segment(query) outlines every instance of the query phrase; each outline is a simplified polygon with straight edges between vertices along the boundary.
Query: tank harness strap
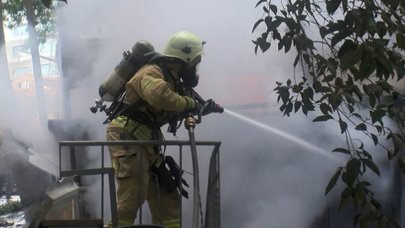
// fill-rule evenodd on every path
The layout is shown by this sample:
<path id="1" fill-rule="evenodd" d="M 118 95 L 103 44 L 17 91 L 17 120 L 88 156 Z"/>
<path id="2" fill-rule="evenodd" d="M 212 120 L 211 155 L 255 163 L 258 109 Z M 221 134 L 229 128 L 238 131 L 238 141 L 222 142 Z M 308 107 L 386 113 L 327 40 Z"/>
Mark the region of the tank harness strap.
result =
<path id="1" fill-rule="evenodd" d="M 123 104 L 118 112 L 117 116 L 123 115 L 140 123 L 156 129 L 161 127 L 169 122 L 171 126 L 168 131 L 175 135 L 177 129 L 177 125 L 178 115 L 170 120 L 165 122 L 165 121 L 157 123 L 156 122 L 152 113 L 147 113 L 139 111 L 140 108 L 147 106 L 148 102 L 141 100 L 131 105 Z M 166 65 L 162 62 L 160 58 L 153 58 L 147 63 L 153 63 L 158 65 L 161 69 L 163 73 L 165 81 L 173 81 L 175 85 L 175 89 L 181 94 L 184 94 L 184 90 L 181 83 L 176 80 L 175 79 Z"/>
<path id="2" fill-rule="evenodd" d="M 152 128 L 160 128 L 160 125 L 154 122 L 154 119 L 149 115 L 143 112 L 139 111 L 139 108 L 143 107 L 147 105 L 147 102 L 141 100 L 132 105 L 124 105 L 119 115 L 128 117 L 128 118 L 136 121 L 140 123 L 141 124 L 146 125 Z"/>

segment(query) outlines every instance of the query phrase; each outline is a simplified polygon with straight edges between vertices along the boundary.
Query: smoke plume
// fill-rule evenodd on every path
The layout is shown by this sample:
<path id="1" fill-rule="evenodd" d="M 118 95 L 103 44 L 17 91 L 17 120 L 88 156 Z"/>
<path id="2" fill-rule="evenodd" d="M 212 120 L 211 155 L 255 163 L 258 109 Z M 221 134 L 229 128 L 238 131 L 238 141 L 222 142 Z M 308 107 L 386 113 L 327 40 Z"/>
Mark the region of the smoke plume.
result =
<path id="1" fill-rule="evenodd" d="M 167 38 L 173 33 L 180 30 L 188 30 L 194 32 L 207 42 L 202 62 L 200 66 L 200 83 L 196 89 L 205 98 L 212 98 L 226 108 L 236 112 L 240 112 L 229 100 L 238 103 L 233 97 L 243 97 L 238 93 L 256 94 L 261 104 L 259 108 L 266 111 L 246 114 L 246 117 L 275 128 L 288 137 L 283 137 L 228 114 L 214 114 L 204 117 L 203 122 L 196 127 L 196 140 L 222 141 L 220 150 L 221 162 L 221 197 L 222 227 L 270 227 L 281 228 L 310 227 L 313 222 L 324 213 L 329 201 L 337 200 L 333 192 L 329 197 L 324 197 L 324 189 L 337 166 L 344 165 L 339 155 L 323 155 L 295 142 L 290 138 L 298 138 L 318 147 L 327 154 L 338 145 L 343 143 L 339 130 L 331 126 L 324 127 L 311 123 L 311 117 L 305 118 L 299 115 L 292 117 L 283 117 L 275 104 L 276 96 L 272 90 L 275 86 L 275 81 L 284 81 L 293 74 L 292 64 L 293 54 L 277 53 L 274 47 L 264 54 L 255 55 L 252 41 L 256 36 L 251 33 L 253 24 L 261 17 L 261 10 L 254 8 L 256 1 L 228 0 L 221 1 L 209 0 L 199 0 L 191 2 L 185 0 L 157 1 L 137 0 L 106 1 L 90 0 L 69 0 L 67 5 L 58 8 L 57 13 L 58 26 L 75 59 L 79 61 L 88 61 L 84 70 L 75 69 L 74 76 L 65 79 L 70 85 L 70 102 L 71 118 L 84 120 L 91 139 L 104 140 L 105 125 L 101 125 L 105 116 L 100 113 L 95 115 L 88 110 L 98 98 L 98 86 L 121 59 L 123 51 L 129 50 L 136 41 L 143 39 L 150 41 L 158 51 L 162 51 Z M 206 180 L 209 154 L 203 148 L 199 154 L 201 162 L 200 169 L 202 180 Z M 84 52 L 79 44 L 75 44 L 72 40 L 84 40 L 95 47 Z M 188 139 L 186 129 L 180 128 L 177 138 L 167 134 L 166 139 Z M 249 88 L 249 82 L 260 78 L 260 88 Z M 98 208 L 99 195 L 87 200 Z M 185 168 L 190 170 L 191 160 L 185 161 Z M 188 200 L 184 202 L 188 208 L 192 201 Z M 92 190 L 97 190 L 98 183 L 94 183 Z M 205 185 L 202 185 L 202 195 L 205 195 Z M 100 158 L 93 155 L 94 163 Z M 187 177 L 188 183 L 192 183 L 191 178 Z M 235 79 L 243 79 L 241 84 Z"/>

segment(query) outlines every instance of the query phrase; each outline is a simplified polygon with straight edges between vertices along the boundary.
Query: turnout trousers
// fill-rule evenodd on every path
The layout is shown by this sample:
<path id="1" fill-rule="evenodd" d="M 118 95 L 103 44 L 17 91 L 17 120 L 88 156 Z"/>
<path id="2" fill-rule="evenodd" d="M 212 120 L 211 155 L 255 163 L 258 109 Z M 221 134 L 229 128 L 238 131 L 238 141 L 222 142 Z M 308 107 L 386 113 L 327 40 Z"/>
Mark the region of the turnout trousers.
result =
<path id="1" fill-rule="evenodd" d="M 153 145 L 132 145 L 130 146 L 109 146 L 110 153 L 113 167 L 115 171 L 115 177 L 117 184 L 117 208 L 119 225 L 132 225 L 137 216 L 138 211 L 146 200 L 147 201 L 152 215 L 152 224 L 161 225 L 168 228 L 180 228 L 180 197 L 178 192 L 174 191 L 170 193 L 159 187 L 157 177 L 150 172 L 150 167 L 157 157 L 159 153 Z M 135 138 L 122 128 L 107 128 L 107 140 L 115 141 L 118 140 L 132 140 Z"/>

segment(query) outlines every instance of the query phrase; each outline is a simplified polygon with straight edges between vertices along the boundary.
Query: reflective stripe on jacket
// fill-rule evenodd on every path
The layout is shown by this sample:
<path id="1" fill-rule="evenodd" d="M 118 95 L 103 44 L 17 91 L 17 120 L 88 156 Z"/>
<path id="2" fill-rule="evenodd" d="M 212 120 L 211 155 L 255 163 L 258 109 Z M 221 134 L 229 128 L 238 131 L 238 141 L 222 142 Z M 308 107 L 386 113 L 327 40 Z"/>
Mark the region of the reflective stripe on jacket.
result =
<path id="1" fill-rule="evenodd" d="M 147 108 L 148 112 L 159 119 L 159 115 L 164 111 L 168 112 L 179 113 L 189 109 L 194 108 L 195 104 L 194 100 L 189 97 L 180 95 L 176 89 L 176 83 L 179 83 L 179 76 L 172 71 L 170 76 L 165 77 L 160 67 L 155 64 L 143 66 L 127 83 L 126 86 L 126 96 L 124 100 L 124 104 L 130 105 L 135 103 L 140 100 L 144 100 L 148 103 Z"/>

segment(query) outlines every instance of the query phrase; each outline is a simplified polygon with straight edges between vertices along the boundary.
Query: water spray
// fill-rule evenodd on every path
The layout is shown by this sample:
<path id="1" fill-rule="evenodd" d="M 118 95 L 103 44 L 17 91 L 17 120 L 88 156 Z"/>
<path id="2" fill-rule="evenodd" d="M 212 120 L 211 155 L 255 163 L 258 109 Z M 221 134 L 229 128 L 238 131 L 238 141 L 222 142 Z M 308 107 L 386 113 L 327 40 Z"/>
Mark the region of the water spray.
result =
<path id="1" fill-rule="evenodd" d="M 232 111 L 228 109 L 224 109 L 224 112 L 238 119 L 248 123 L 265 130 L 270 132 L 287 139 L 300 145 L 305 147 L 311 151 L 312 151 L 320 155 L 327 157 L 332 160 L 336 161 L 340 161 L 339 157 L 334 156 L 330 153 L 327 153 L 326 150 L 309 142 L 287 133 L 281 130 L 267 125 L 259 122 L 247 117 Z"/>

